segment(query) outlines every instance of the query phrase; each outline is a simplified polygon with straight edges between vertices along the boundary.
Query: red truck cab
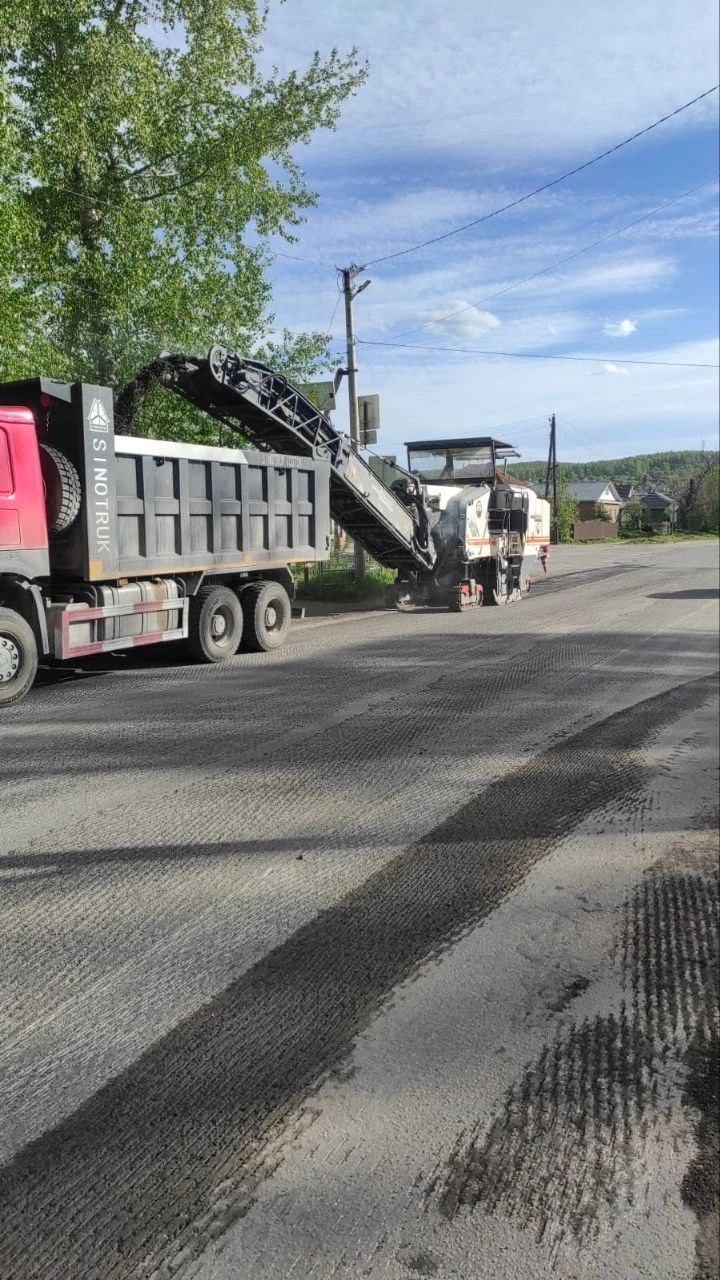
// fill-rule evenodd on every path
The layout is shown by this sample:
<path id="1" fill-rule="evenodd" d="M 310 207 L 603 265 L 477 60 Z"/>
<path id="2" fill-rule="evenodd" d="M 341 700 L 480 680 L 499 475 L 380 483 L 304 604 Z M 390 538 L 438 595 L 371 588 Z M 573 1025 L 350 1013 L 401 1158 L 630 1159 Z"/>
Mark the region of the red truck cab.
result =
<path id="1" fill-rule="evenodd" d="M 35 420 L 29 407 L 0 407 L 0 565 L 3 573 L 17 572 L 35 578 L 49 575 L 49 548 L 44 487 Z"/>
<path id="2" fill-rule="evenodd" d="M 39 581 L 49 576 L 49 544 L 43 474 L 35 419 L 29 407 L 0 406 L 0 702 L 13 699 L 33 682 L 37 666 L 38 650 L 47 652 L 47 637 Z"/>

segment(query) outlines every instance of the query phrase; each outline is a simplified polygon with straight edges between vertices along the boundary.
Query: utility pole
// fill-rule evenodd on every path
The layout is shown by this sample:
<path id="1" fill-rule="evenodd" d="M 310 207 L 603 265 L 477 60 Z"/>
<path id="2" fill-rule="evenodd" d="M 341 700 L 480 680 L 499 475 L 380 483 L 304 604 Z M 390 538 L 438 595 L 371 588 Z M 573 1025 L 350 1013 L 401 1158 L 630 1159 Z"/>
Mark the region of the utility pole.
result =
<path id="1" fill-rule="evenodd" d="M 545 498 L 548 499 L 552 485 L 552 493 L 551 542 L 556 545 L 559 541 L 558 532 L 557 499 L 557 466 L 556 443 L 556 416 L 554 412 L 550 418 L 550 436 L 545 488 Z"/>
<path id="2" fill-rule="evenodd" d="M 347 346 L 347 366 L 350 432 L 353 447 L 358 451 L 360 447 L 360 429 L 358 407 L 357 382 L 356 347 L 352 306 L 354 298 L 371 283 L 368 279 L 355 289 L 354 281 L 364 268 L 353 265 L 341 270 L 342 282 L 345 304 L 346 338 Z M 361 581 L 365 574 L 365 555 L 363 547 L 355 539 L 354 546 L 355 581 Z"/>

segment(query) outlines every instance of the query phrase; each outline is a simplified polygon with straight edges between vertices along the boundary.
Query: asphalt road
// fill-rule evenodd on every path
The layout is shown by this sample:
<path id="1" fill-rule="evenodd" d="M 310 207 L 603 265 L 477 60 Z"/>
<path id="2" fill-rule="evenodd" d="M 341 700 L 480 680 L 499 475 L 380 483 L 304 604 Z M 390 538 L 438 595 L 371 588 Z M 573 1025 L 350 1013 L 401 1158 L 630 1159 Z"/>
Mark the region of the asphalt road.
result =
<path id="1" fill-rule="evenodd" d="M 305 620 L 278 654 L 242 655 L 221 668 L 194 668 L 172 650 L 113 658 L 61 677 L 47 672 L 26 703 L 2 715 L 0 1039 L 0 1277 L 14 1280 L 325 1279 L 411 1280 L 418 1275 L 484 1280 L 601 1277 L 698 1280 L 716 1274 L 717 1100 L 712 1088 L 718 1037 L 716 872 L 718 601 L 717 544 L 559 548 L 547 579 L 521 605 L 456 614 L 376 612 Z"/>

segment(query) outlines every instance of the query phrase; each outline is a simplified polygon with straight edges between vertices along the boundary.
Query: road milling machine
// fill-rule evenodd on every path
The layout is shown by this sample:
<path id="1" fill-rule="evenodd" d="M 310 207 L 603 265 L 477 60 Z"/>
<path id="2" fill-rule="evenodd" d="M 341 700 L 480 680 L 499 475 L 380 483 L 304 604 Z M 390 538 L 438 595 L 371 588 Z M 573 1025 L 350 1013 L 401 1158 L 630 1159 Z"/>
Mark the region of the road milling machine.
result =
<path id="1" fill-rule="evenodd" d="M 504 605 L 525 595 L 539 564 L 545 569 L 550 539 L 550 505 L 528 485 L 507 473 L 507 459 L 518 455 L 511 446 L 488 436 L 409 442 L 406 467 L 379 468 L 382 475 L 353 448 L 350 439 L 296 387 L 268 367 L 216 346 L 205 360 L 182 356 L 165 356 L 146 368 L 124 394 L 115 412 L 128 430 L 138 398 L 154 382 L 159 382 L 249 438 L 258 447 L 330 461 L 330 517 L 355 540 L 378 562 L 396 571 L 396 580 L 387 593 L 387 603 L 403 609 L 425 604 L 460 610 L 474 605 Z"/>

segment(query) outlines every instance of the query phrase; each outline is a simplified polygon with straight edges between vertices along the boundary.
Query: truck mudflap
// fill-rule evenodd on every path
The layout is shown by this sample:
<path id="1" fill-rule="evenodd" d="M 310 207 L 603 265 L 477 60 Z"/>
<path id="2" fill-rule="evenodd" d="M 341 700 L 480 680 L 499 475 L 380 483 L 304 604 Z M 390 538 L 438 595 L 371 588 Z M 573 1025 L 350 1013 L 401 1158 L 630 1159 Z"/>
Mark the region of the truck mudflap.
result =
<path id="1" fill-rule="evenodd" d="M 118 650 L 123 648 L 184 639 L 188 637 L 188 596 L 174 599 L 123 603 L 116 605 L 92 607 L 82 603 L 54 604 L 49 607 L 48 613 L 51 626 L 51 649 L 55 659 L 64 660 Z M 172 613 L 179 614 L 179 625 L 160 631 L 153 631 L 98 640 L 93 638 L 98 632 L 98 624 L 101 620 L 114 619 L 140 614 Z"/>

